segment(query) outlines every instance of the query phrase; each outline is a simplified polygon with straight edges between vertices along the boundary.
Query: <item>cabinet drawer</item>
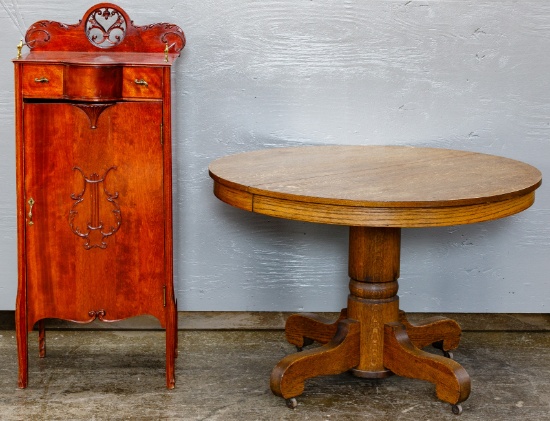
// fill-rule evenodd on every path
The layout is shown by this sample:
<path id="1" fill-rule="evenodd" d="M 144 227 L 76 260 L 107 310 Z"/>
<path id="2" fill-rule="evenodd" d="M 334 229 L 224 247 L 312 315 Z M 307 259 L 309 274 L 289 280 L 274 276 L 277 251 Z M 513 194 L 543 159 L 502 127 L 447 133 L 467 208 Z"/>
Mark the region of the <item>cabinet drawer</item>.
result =
<path id="1" fill-rule="evenodd" d="M 22 83 L 22 92 L 25 97 L 51 98 L 58 97 L 62 97 L 63 93 L 63 66 L 59 65 L 47 65 L 31 64 L 23 66 Z"/>
<path id="2" fill-rule="evenodd" d="M 64 79 L 64 95 L 67 99 L 87 101 L 115 101 L 121 98 L 122 74 L 122 67 L 118 66 L 98 66 L 76 65 L 71 65 L 66 68 Z"/>
<path id="3" fill-rule="evenodd" d="M 123 86 L 122 93 L 124 98 L 162 98 L 163 74 L 163 68 L 125 67 L 123 71 Z"/>

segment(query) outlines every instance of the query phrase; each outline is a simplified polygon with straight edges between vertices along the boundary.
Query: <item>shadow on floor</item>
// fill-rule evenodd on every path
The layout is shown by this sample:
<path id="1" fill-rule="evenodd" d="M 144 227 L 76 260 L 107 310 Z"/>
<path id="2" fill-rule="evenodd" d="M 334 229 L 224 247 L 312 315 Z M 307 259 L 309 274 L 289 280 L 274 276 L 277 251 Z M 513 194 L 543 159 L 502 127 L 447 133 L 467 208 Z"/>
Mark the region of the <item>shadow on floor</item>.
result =
<path id="1" fill-rule="evenodd" d="M 164 333 L 160 331 L 48 331 L 47 358 L 38 359 L 37 332 L 30 333 L 29 386 L 25 391 L 17 389 L 17 363 L 14 330 L 1 330 L 0 335 L 0 420 L 256 420 L 458 420 L 550 420 L 550 333 L 545 331 L 499 332 L 464 332 L 460 348 L 454 352 L 454 358 L 464 366 L 472 378 L 472 392 L 469 399 L 463 403 L 464 413 L 459 416 L 453 415 L 448 404 L 437 401 L 431 383 L 396 377 L 380 380 L 358 379 L 346 373 L 309 380 L 295 410 L 288 409 L 282 399 L 273 395 L 268 387 L 271 368 L 285 355 L 294 352 L 294 348 L 286 343 L 283 331 L 200 331 L 180 331 L 176 389 L 170 391 L 165 388 L 164 355 Z"/>

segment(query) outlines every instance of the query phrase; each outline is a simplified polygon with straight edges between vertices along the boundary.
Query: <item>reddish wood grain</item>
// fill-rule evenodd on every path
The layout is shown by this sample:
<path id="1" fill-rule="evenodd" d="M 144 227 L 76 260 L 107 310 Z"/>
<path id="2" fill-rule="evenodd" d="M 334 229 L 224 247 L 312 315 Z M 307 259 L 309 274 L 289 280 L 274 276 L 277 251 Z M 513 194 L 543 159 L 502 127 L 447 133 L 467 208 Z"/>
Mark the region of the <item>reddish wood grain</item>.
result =
<path id="1" fill-rule="evenodd" d="M 108 48 L 109 52 L 156 52 L 163 53 L 167 44 L 170 52 L 178 54 L 184 48 L 186 41 L 183 31 L 176 25 L 168 23 L 159 23 L 143 26 L 135 26 L 126 12 L 119 7 L 111 3 L 99 3 L 88 9 L 78 24 L 66 24 L 58 22 L 43 20 L 35 23 L 29 27 L 25 36 L 25 42 L 33 51 L 64 51 L 103 52 L 106 50 L 99 48 L 90 41 L 86 35 L 86 24 L 90 16 L 99 9 L 113 9 L 119 12 L 125 23 L 125 33 L 121 42 Z M 106 21 L 99 23 L 107 25 Z"/>
<path id="2" fill-rule="evenodd" d="M 98 319 L 107 322 L 145 314 L 154 315 L 166 330 L 166 384 L 169 389 L 175 387 L 175 359 L 177 355 L 177 310 L 173 282 L 172 216 L 171 103 L 170 66 L 185 44 L 183 32 L 176 25 L 160 23 L 136 28 L 123 10 L 107 2 L 91 7 L 79 24 L 69 25 L 46 21 L 37 22 L 29 28 L 26 39 L 31 52 L 15 61 L 17 169 L 18 245 L 19 273 L 16 318 L 20 388 L 28 385 L 28 355 L 27 332 L 38 322 L 40 333 L 40 355 L 45 356 L 44 318 L 57 318 L 83 323 Z M 120 43 L 107 50 L 93 46 L 85 32 L 85 19 L 99 10 L 126 21 L 126 33 Z"/>
<path id="3" fill-rule="evenodd" d="M 53 317 L 84 322 L 89 319 L 88 311 L 105 309 L 105 320 L 116 320 L 140 314 L 151 314 L 158 318 L 164 327 L 166 321 L 163 304 L 164 264 L 163 159 L 161 139 L 162 102 L 133 103 L 117 103 L 105 109 L 99 117 L 96 128 L 92 129 L 88 115 L 78 107 L 71 104 L 47 103 L 29 103 L 24 109 L 25 131 L 26 196 L 34 198 L 33 216 L 34 224 L 28 227 L 26 233 L 28 276 L 28 324 L 30 329 L 38 319 Z M 113 207 L 102 190 L 106 189 L 117 196 L 116 202 L 120 206 L 121 228 L 113 235 L 105 239 L 106 248 L 85 249 L 85 239 L 77 236 L 69 227 L 69 211 L 77 212 L 74 223 L 82 232 L 86 231 L 86 224 L 92 220 L 91 185 L 87 185 L 83 201 L 77 205 L 71 195 L 79 193 L 83 189 L 84 179 L 94 173 L 102 176 L 113 167 L 99 187 L 99 218 L 105 225 L 104 232 L 115 224 L 112 213 Z M 102 241 L 97 232 L 91 242 L 97 245 Z"/>

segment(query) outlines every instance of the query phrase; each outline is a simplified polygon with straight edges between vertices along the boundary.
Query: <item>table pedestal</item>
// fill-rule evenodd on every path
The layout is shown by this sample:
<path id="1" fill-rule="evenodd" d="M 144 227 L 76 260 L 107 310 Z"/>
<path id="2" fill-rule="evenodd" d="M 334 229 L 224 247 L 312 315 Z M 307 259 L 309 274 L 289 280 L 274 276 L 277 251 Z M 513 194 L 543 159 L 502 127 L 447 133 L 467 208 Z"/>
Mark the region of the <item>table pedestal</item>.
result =
<path id="1" fill-rule="evenodd" d="M 331 323 L 311 313 L 293 315 L 287 321 L 285 329 L 287 341 L 301 349 L 315 341 L 325 345 L 290 355 L 282 359 L 273 370 L 271 376 L 271 388 L 273 393 L 286 399 L 290 407 L 296 404 L 295 398 L 303 393 L 305 380 L 316 376 L 338 374 L 349 370 L 356 376 L 368 378 L 381 378 L 392 374 L 429 381 L 435 384 L 437 397 L 441 400 L 450 403 L 454 413 L 461 413 L 460 403 L 468 398 L 470 391 L 470 378 L 464 368 L 452 359 L 426 352 L 420 349 L 431 344 L 444 351 L 445 356 L 459 345 L 461 327 L 453 320 L 442 317 L 431 318 L 416 326 L 407 321 L 404 312 L 399 311 L 398 287 L 401 229 L 395 228 L 350 227 L 349 257 L 350 293 L 348 300 L 348 308 L 343 310 L 338 320 Z"/>

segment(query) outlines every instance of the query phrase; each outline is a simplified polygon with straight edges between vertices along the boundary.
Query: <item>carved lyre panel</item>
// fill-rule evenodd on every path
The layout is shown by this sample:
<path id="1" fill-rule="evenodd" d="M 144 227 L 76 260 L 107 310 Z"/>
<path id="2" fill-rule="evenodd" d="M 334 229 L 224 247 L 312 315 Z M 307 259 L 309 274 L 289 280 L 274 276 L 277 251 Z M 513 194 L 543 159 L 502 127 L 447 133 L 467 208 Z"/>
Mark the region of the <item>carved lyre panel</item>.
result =
<path id="1" fill-rule="evenodd" d="M 70 198 L 75 201 L 69 213 L 69 224 L 74 234 L 85 240 L 83 247 L 88 250 L 94 248 L 105 249 L 107 246 L 106 239 L 116 233 L 120 227 L 122 222 L 120 209 L 116 200 L 118 199 L 118 192 L 111 193 L 107 189 L 105 180 L 111 170 L 116 170 L 116 166 L 112 166 L 100 177 L 96 172 L 87 177 L 80 167 L 74 167 L 73 170 L 78 172 L 82 175 L 83 183 L 83 187 L 79 194 L 73 193 Z M 104 215 L 100 214 L 105 207 L 110 208 L 110 211 L 104 211 Z M 111 222 L 105 223 L 106 217 Z"/>

